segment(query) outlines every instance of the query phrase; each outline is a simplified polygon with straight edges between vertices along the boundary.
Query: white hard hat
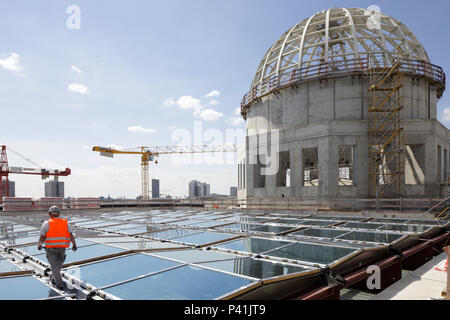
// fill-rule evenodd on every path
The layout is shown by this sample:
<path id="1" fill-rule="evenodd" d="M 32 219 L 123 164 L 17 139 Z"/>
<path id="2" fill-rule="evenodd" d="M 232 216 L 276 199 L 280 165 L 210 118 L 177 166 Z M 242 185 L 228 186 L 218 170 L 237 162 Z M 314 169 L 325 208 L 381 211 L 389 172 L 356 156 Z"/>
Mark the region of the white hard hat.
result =
<path id="1" fill-rule="evenodd" d="M 49 213 L 55 214 L 59 214 L 60 212 L 60 210 L 58 206 L 51 206 L 49 209 Z"/>

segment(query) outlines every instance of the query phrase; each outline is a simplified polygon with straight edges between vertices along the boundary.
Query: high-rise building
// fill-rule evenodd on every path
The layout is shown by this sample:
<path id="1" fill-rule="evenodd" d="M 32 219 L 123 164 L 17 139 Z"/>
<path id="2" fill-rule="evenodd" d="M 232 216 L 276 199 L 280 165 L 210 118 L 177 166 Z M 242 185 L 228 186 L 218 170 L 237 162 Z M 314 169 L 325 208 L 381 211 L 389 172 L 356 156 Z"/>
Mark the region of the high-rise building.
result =
<path id="1" fill-rule="evenodd" d="M 206 183 L 201 182 L 197 180 L 193 180 L 189 182 L 189 197 L 202 197 L 210 195 L 210 185 Z"/>
<path id="2" fill-rule="evenodd" d="M 160 198 L 160 190 L 159 179 L 152 179 L 152 198 Z"/>
<path id="3" fill-rule="evenodd" d="M 10 197 L 14 197 L 16 196 L 15 193 L 15 182 L 13 181 L 9 181 L 9 189 Z"/>
<path id="4" fill-rule="evenodd" d="M 53 180 L 45 183 L 45 197 L 59 197 L 64 198 L 64 182 L 62 182 Z"/>
<path id="5" fill-rule="evenodd" d="M 196 180 L 193 180 L 189 182 L 189 197 L 197 197 L 201 196 L 201 184 L 200 182 Z"/>
<path id="6" fill-rule="evenodd" d="M 237 196 L 237 187 L 230 187 L 230 196 Z"/>
<path id="7" fill-rule="evenodd" d="M 15 182 L 13 181 L 9 181 L 9 196 L 11 197 L 15 197 Z M 1 182 L 3 184 L 7 182 Z"/>

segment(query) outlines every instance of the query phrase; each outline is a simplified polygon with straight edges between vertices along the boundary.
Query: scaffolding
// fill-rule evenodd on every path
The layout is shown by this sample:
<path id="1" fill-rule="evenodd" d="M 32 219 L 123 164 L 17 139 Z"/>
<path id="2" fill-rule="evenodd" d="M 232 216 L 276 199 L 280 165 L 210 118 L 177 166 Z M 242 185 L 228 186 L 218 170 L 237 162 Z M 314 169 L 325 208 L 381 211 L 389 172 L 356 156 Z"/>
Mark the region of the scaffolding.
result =
<path id="1" fill-rule="evenodd" d="M 369 194 L 377 199 L 377 211 L 379 207 L 379 200 L 388 196 L 399 197 L 402 193 L 402 183 L 401 179 L 404 174 L 404 144 L 402 132 L 401 110 L 403 109 L 403 78 L 401 53 L 399 49 L 395 54 L 389 54 L 385 60 L 383 65 L 380 65 L 380 60 L 369 54 L 367 70 L 369 77 L 369 81 L 368 96 L 369 100 L 368 111 L 368 136 L 369 158 Z"/>

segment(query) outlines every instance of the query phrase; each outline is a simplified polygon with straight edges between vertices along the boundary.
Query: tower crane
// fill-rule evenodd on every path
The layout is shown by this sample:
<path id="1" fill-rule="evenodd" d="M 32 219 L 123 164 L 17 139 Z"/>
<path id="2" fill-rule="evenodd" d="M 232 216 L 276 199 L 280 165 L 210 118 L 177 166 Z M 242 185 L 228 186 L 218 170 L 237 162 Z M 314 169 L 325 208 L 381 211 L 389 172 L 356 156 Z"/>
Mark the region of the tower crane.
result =
<path id="1" fill-rule="evenodd" d="M 135 148 L 123 150 L 119 150 L 107 147 L 93 146 L 93 152 L 99 152 L 101 156 L 113 158 L 114 154 L 133 154 L 141 156 L 141 172 L 142 194 L 143 200 L 149 200 L 149 175 L 148 170 L 149 162 L 154 161 L 156 165 L 159 162 L 154 158 L 161 155 L 168 154 L 202 153 L 219 152 L 237 152 L 237 145 L 231 144 L 224 145 L 218 145 L 180 146 L 155 146 L 149 147 L 143 146 Z"/>
<path id="2" fill-rule="evenodd" d="M 8 148 L 4 145 L 1 146 L 0 161 L 0 204 L 3 203 L 3 197 L 10 197 L 9 182 L 9 174 L 17 174 L 36 175 L 40 175 L 43 180 L 49 178 L 49 176 L 54 176 L 56 180 L 58 176 L 67 176 L 71 174 L 71 169 L 67 168 L 63 171 L 56 170 L 52 169 L 45 169 L 41 167 L 36 163 L 17 152 L 9 148 L 10 151 L 21 157 L 27 161 L 39 167 L 39 168 L 12 167 L 9 166 L 6 149 Z"/>

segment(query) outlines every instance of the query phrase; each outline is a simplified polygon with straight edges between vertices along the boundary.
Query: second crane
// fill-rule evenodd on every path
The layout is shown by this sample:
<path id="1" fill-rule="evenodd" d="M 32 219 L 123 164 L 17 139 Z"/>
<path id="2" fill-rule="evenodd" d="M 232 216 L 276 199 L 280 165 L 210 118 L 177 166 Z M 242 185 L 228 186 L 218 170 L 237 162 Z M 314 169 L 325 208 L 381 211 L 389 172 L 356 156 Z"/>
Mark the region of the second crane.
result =
<path id="1" fill-rule="evenodd" d="M 112 158 L 116 154 L 135 154 L 141 156 L 141 170 L 142 196 L 143 200 L 150 200 L 149 191 L 149 174 L 148 170 L 149 162 L 154 161 L 156 165 L 159 162 L 154 158 L 160 155 L 167 154 L 201 153 L 218 152 L 237 152 L 237 146 L 233 144 L 227 145 L 215 145 L 207 146 L 209 145 L 193 146 L 162 146 L 146 147 L 144 146 L 132 149 L 120 150 L 107 147 L 93 146 L 93 152 L 100 152 L 100 155 L 103 156 Z"/>

